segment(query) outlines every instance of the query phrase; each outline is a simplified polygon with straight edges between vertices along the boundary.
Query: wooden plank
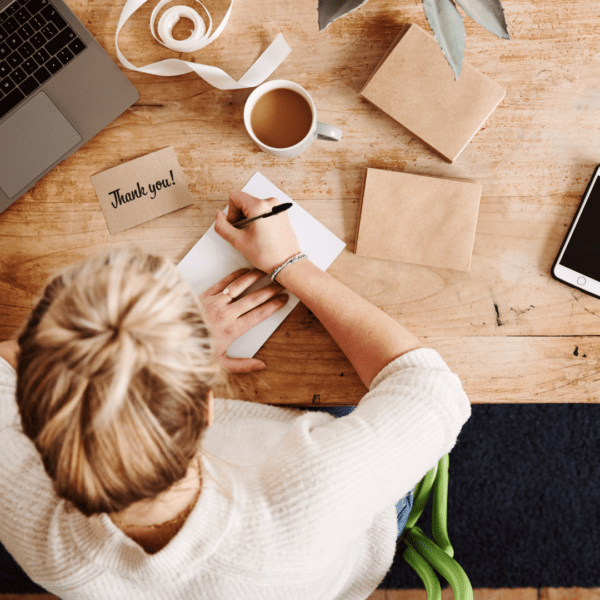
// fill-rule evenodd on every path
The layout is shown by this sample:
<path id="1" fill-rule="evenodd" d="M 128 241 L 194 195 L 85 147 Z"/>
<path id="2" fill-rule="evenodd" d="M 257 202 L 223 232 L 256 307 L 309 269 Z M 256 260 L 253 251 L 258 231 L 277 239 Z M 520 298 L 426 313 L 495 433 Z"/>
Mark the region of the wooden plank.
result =
<path id="1" fill-rule="evenodd" d="M 600 401 L 600 372 L 598 360 L 600 353 L 600 339 L 593 337 L 543 337 L 539 338 L 519 337 L 485 338 L 466 337 L 462 338 L 433 338 L 426 340 L 446 358 L 448 364 L 460 377 L 472 403 L 559 403 L 578 402 L 596 403 Z"/>
<path id="2" fill-rule="evenodd" d="M 475 593 L 473 594 L 474 600 L 538 600 L 538 590 L 534 588 L 502 588 L 498 589 L 482 588 L 472 590 Z M 449 592 L 451 588 L 446 588 L 442 593 L 442 599 L 444 600 L 444 594 Z M 451 595 L 447 597 L 449 600 L 454 597 Z"/>
<path id="3" fill-rule="evenodd" d="M 544 588 L 540 589 L 540 600 L 600 600 L 600 588 L 581 588 L 575 587 L 573 588 Z"/>
<path id="4" fill-rule="evenodd" d="M 538 600 L 538 590 L 534 588 L 508 588 L 496 589 L 482 588 L 473 590 L 473 600 Z M 377 590 L 366 600 L 427 600 L 427 595 L 424 589 L 418 589 L 414 590 Z M 442 590 L 441 596 L 442 600 L 452 600 L 454 596 L 452 589 L 448 586 Z M 584 596 L 581 600 L 587 600 Z"/>
<path id="5" fill-rule="evenodd" d="M 600 402 L 600 339 L 596 337 L 465 337 L 423 338 L 424 346 L 436 349 L 454 372 L 460 376 L 464 388 L 472 403 L 519 403 Z M 317 320 L 301 304 L 257 354 L 267 365 L 267 370 L 252 374 L 231 376 L 230 390 L 225 395 L 254 401 L 301 405 L 328 404 L 356 404 L 367 391 L 347 360 Z"/>

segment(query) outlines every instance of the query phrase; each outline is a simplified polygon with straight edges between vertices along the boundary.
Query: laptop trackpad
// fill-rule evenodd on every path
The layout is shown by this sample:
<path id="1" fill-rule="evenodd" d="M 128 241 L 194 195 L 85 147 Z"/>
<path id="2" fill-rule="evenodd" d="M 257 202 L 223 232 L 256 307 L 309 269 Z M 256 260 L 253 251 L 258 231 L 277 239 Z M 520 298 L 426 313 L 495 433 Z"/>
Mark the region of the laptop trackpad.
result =
<path id="1" fill-rule="evenodd" d="M 56 106 L 44 92 L 40 92 L 30 101 L 0 125 L 0 187 L 9 198 L 13 197 L 61 158 L 82 139 Z"/>

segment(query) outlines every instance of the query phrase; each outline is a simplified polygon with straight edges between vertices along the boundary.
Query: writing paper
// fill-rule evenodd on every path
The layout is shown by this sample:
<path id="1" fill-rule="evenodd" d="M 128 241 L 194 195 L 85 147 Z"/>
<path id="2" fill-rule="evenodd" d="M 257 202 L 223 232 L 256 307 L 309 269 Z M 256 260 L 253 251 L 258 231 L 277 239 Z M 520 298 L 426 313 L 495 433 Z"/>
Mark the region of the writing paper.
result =
<path id="1" fill-rule="evenodd" d="M 469 271 L 482 186 L 478 183 L 368 168 L 365 175 L 355 249 L 357 255 L 435 267 Z"/>
<path id="2" fill-rule="evenodd" d="M 281 203 L 291 202 L 293 206 L 287 212 L 301 249 L 315 265 L 325 271 L 345 247 L 345 243 L 336 236 L 260 173 L 258 171 L 241 190 L 260 199 L 275 197 Z M 195 293 L 200 294 L 232 272 L 242 268 L 253 268 L 244 256 L 216 233 L 213 223 L 209 229 L 192 248 L 177 266 L 179 270 Z M 249 358 L 254 356 L 259 349 L 299 302 L 296 296 L 288 292 L 289 300 L 285 306 L 232 343 L 227 350 L 227 356 L 234 358 Z M 271 283 L 270 277 L 266 275 L 247 290 L 246 294 L 262 288 Z"/>
<path id="3" fill-rule="evenodd" d="M 93 176 L 91 180 L 97 195 L 110 232 L 114 234 L 194 203 L 194 198 L 189 190 L 173 148 L 169 147 L 133 160 Z"/>

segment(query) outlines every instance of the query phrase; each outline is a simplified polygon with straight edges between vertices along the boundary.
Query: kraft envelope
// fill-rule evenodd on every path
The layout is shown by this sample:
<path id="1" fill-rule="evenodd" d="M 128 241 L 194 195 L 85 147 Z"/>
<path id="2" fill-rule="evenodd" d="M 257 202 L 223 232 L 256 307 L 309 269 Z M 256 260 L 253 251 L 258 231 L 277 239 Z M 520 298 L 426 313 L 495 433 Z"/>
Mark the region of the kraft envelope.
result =
<path id="1" fill-rule="evenodd" d="M 91 177 L 92 183 L 97 195 L 110 232 L 114 234 L 194 203 L 194 199 L 187 185 L 173 147 L 168 147 L 128 162 Z"/>
<path id="2" fill-rule="evenodd" d="M 362 96 L 385 112 L 451 162 L 456 159 L 505 96 L 505 90 L 464 60 L 461 75 L 455 81 L 453 72 L 435 38 L 415 24 L 404 27 L 361 91 Z"/>
<path id="3" fill-rule="evenodd" d="M 365 175 L 355 250 L 357 255 L 435 267 L 469 271 L 482 186 L 477 183 L 368 168 Z"/>

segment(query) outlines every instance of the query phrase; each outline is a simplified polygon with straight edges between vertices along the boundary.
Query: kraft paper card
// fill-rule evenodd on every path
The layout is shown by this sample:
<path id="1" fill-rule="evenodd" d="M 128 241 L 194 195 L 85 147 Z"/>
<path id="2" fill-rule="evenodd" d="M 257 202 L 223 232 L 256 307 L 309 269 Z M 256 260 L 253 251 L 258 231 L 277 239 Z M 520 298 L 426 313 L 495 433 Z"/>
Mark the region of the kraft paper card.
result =
<path id="1" fill-rule="evenodd" d="M 287 212 L 301 249 L 316 266 L 326 270 L 343 249 L 347 245 L 260 173 L 258 171 L 241 190 L 261 199 L 276 197 L 280 203 L 292 202 L 293 206 Z M 213 285 L 232 272 L 241 268 L 253 268 L 244 256 L 216 233 L 213 224 L 206 233 L 192 248 L 177 266 L 179 270 L 194 292 L 199 294 Z M 287 291 L 289 298 L 287 304 L 264 321 L 258 324 L 232 343 L 227 350 L 227 355 L 232 358 L 252 358 L 260 348 L 300 301 L 296 296 Z M 270 277 L 265 275 L 241 296 L 264 287 L 271 283 Z"/>
<path id="2" fill-rule="evenodd" d="M 417 25 L 412 24 L 404 27 L 361 91 L 363 97 L 385 112 L 449 161 L 453 163 L 498 105 L 506 93 L 502 87 L 464 61 L 460 76 L 456 79 L 436 39 Z"/>
<path id="3" fill-rule="evenodd" d="M 356 239 L 355 254 L 363 256 L 427 266 L 469 271 L 482 186 L 477 183 L 368 168 L 365 177 Z"/>
<path id="4" fill-rule="evenodd" d="M 173 148 L 169 147 L 128 162 L 93 176 L 91 178 L 111 235 L 117 233 L 194 203 L 194 199 L 188 187 Z"/>

